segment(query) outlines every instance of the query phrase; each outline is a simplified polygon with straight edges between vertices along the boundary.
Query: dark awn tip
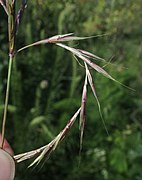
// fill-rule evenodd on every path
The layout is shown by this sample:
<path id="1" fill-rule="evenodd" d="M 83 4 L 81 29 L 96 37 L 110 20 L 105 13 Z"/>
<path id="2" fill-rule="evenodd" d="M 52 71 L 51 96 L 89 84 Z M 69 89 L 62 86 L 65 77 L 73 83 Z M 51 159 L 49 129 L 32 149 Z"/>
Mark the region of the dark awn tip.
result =
<path id="1" fill-rule="evenodd" d="M 7 14 L 8 14 L 7 8 L 6 5 L 6 1 L 4 0 L 0 0 L 0 3 L 1 5 L 4 9 Z"/>
<path id="2" fill-rule="evenodd" d="M 6 5 L 6 1 L 5 0 L 1 0 L 0 2 L 4 5 Z"/>
<path id="3" fill-rule="evenodd" d="M 22 0 L 22 5 L 26 6 L 27 4 L 27 0 Z"/>
<path id="4" fill-rule="evenodd" d="M 27 6 L 27 1 L 26 0 L 22 0 L 21 8 L 19 10 L 16 17 L 16 23 L 15 21 L 16 26 L 15 30 L 16 32 L 16 34 L 19 28 L 19 26 L 21 22 L 24 12 L 24 11 Z"/>

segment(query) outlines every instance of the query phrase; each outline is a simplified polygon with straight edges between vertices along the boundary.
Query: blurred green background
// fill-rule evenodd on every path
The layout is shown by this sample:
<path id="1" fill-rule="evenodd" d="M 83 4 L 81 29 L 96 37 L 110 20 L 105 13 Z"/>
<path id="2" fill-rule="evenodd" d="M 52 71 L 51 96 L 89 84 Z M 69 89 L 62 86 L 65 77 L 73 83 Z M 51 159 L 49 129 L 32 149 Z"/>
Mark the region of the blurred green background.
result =
<path id="1" fill-rule="evenodd" d="M 142 87 L 142 60 L 141 62 L 142 54 L 142 0 L 81 0 L 36 0 L 29 1 L 26 9 L 22 23 L 20 27 L 16 44 L 17 48 L 54 35 L 72 32 L 79 36 L 85 36 L 107 34 L 109 35 L 76 42 L 74 46 L 91 52 L 109 61 L 111 59 L 112 65 L 110 64 L 105 68 L 114 78 L 136 90 L 135 92 L 127 89 L 109 80 L 96 72 L 92 71 L 97 91 L 106 125 L 110 135 L 108 137 L 99 114 L 97 104 L 89 88 L 88 90 L 87 111 L 87 115 L 81 160 L 79 156 L 79 139 L 78 120 L 72 127 L 70 133 L 51 156 L 35 168 L 27 169 L 31 161 L 30 160 L 17 165 L 16 180 L 26 180 L 30 179 L 39 180 L 118 180 L 142 180 L 142 174 Z M 61 130 L 80 105 L 82 89 L 84 81 L 84 70 L 72 56 L 71 54 L 62 49 L 51 44 L 52 45 L 43 45 L 25 50 L 17 55 L 13 68 L 8 118 L 6 129 L 6 136 L 13 148 L 16 154 L 31 150 L 39 147 L 51 141 Z M 7 27 L 7 18 L 2 8 L 0 8 L 0 118 L 2 119 L 7 73 L 8 60 Z M 97 63 L 101 65 L 99 61 Z"/>

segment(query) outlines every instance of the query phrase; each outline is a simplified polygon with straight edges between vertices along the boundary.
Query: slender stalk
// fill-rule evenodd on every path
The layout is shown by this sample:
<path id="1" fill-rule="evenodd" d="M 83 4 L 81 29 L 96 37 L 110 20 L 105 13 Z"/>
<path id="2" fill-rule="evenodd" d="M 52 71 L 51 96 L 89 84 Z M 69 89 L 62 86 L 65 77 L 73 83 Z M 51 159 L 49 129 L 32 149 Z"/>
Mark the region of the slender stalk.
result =
<path id="1" fill-rule="evenodd" d="M 7 115 L 8 106 L 9 94 L 10 87 L 11 73 L 13 61 L 13 57 L 11 56 L 10 55 L 9 62 L 8 72 L 7 85 L 6 92 L 5 101 L 4 112 L 2 124 L 2 135 L 1 148 L 3 148 L 4 140 L 5 130 Z"/>
<path id="2" fill-rule="evenodd" d="M 5 129 L 7 116 L 8 106 L 9 97 L 10 85 L 11 77 L 12 65 L 14 57 L 14 53 L 15 39 L 15 5 L 13 0 L 13 2 L 12 4 L 12 0 L 6 0 L 6 6 L 8 14 L 8 29 L 9 45 L 9 59 L 8 72 L 7 83 L 5 99 L 4 112 L 2 124 L 2 139 L 0 147 L 3 148 L 4 143 Z"/>
<path id="3" fill-rule="evenodd" d="M 7 15 L 8 15 L 7 9 L 3 1 L 1 0 L 0 1 L 0 3 L 4 9 Z"/>

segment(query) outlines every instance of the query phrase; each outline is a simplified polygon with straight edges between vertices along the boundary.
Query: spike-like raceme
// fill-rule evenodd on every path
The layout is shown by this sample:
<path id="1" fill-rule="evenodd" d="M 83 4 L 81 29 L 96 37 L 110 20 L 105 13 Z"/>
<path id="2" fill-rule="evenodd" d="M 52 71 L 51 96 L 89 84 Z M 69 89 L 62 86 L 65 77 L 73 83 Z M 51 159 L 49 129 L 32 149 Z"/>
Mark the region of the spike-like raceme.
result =
<path id="1" fill-rule="evenodd" d="M 108 78 L 112 80 L 118 82 L 102 68 L 92 61 L 90 59 L 100 60 L 105 61 L 104 59 L 97 56 L 91 53 L 84 50 L 73 48 L 61 43 L 62 42 L 74 40 L 79 40 L 86 39 L 86 37 L 79 37 L 73 36 L 73 33 L 68 33 L 70 34 L 58 35 L 54 36 L 50 38 L 45 39 L 26 46 L 18 50 L 17 52 L 19 52 L 30 47 L 42 44 L 53 43 L 71 52 L 76 57 L 80 58 L 84 62 L 86 71 L 86 75 L 83 89 L 81 106 L 80 115 L 80 151 L 82 147 L 83 136 L 85 123 L 86 115 L 86 111 L 87 85 L 87 81 L 88 81 L 92 90 L 93 94 L 96 99 L 98 106 L 100 115 L 107 133 L 108 135 L 108 131 L 105 125 L 103 117 L 101 112 L 100 103 L 98 99 L 93 81 L 91 74 L 88 68 L 88 65 L 98 72 L 102 74 Z M 42 149 L 42 152 L 35 160 L 31 165 L 33 165 L 40 162 L 41 159 L 47 154 L 51 152 L 55 149 L 57 145 L 60 141 L 63 134 L 60 133 L 43 151 Z M 68 129 L 66 128 L 63 130 L 65 131 Z M 50 145 L 50 149 L 49 147 Z"/>
<path id="2" fill-rule="evenodd" d="M 77 49 L 64 44 L 62 43 L 65 42 L 88 39 L 90 38 L 97 37 L 97 36 L 86 37 L 82 37 L 74 36 L 74 34 L 73 33 L 69 33 L 61 35 L 57 35 L 32 43 L 21 48 L 16 51 L 15 48 L 15 44 L 16 34 L 19 28 L 23 15 L 25 9 L 27 5 L 27 0 L 21 0 L 21 6 L 16 16 L 15 7 L 16 0 L 0 0 L 0 3 L 4 9 L 8 17 L 8 22 L 9 44 L 9 57 L 10 57 L 9 61 L 9 65 L 6 95 L 4 111 L 2 130 L 2 141 L 1 148 L 3 148 L 5 129 L 5 124 L 6 124 L 8 104 L 10 84 L 10 80 L 12 68 L 12 63 L 15 55 L 20 52 L 28 48 L 42 44 L 55 44 L 69 51 L 73 54 L 75 58 L 80 58 L 83 62 L 85 66 L 86 74 L 83 89 L 82 95 L 81 106 L 74 115 L 69 121 L 63 130 L 48 144 L 42 147 L 35 150 L 24 153 L 14 156 L 15 161 L 18 163 L 23 161 L 34 157 L 37 156 L 35 160 L 31 164 L 29 167 L 39 163 L 45 156 L 49 156 L 51 152 L 53 152 L 61 141 L 64 139 L 80 112 L 80 149 L 81 151 L 83 139 L 84 129 L 86 118 L 86 111 L 87 89 L 87 83 L 89 84 L 92 90 L 93 94 L 96 99 L 99 109 L 100 114 L 103 121 L 103 123 L 107 131 L 102 115 L 99 101 L 96 92 L 94 84 L 89 68 L 90 67 L 110 79 L 130 89 L 132 89 L 122 84 L 116 80 L 110 75 L 101 67 L 91 60 L 90 59 L 105 61 L 104 59 L 99 57 L 96 55 L 81 49 Z"/>

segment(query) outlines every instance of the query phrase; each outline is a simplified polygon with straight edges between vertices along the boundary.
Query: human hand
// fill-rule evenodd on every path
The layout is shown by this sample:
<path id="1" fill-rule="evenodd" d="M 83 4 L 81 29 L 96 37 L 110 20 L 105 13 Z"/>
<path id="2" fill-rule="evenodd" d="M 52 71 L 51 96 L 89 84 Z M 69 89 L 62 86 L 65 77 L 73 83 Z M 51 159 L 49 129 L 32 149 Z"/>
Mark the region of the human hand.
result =
<path id="1" fill-rule="evenodd" d="M 12 157 L 13 153 L 13 152 L 10 146 L 6 140 L 5 138 L 4 142 L 3 149 L 0 149 L 0 180 L 13 180 L 15 175 L 15 163 Z M 1 135 L 0 133 L 0 145 L 1 143 L 1 139 L 2 141 Z"/>

